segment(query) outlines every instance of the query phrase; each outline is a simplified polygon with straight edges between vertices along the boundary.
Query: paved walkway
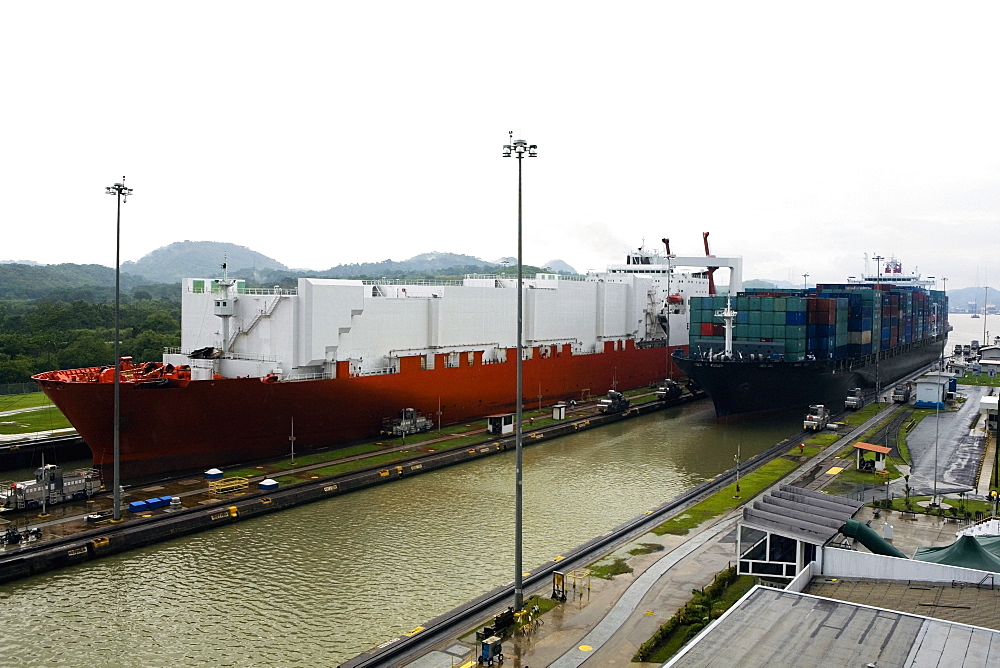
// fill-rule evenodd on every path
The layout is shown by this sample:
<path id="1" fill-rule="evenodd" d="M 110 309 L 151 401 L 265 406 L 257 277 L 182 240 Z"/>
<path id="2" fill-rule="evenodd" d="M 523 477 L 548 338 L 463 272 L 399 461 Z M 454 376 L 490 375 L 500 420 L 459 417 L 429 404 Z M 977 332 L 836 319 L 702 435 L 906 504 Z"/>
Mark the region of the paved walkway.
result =
<path id="1" fill-rule="evenodd" d="M 667 571 L 704 546 L 727 532 L 735 529 L 738 512 L 733 514 L 698 534 L 660 558 L 650 567 L 645 570 L 619 599 L 605 617 L 581 640 L 580 645 L 568 651 L 549 665 L 553 668 L 576 668 L 590 659 L 595 659 L 595 663 L 604 666 L 620 665 L 622 645 L 626 646 L 629 662 L 638 646 L 623 638 L 616 643 L 608 643 L 634 614 L 653 586 L 658 584 L 662 587 L 667 583 L 661 580 Z M 689 589 L 669 588 L 674 591 L 682 590 L 685 601 L 690 597 Z M 607 647 L 611 656 L 604 656 L 601 651 Z M 699 560 L 699 572 L 703 572 L 705 564 Z M 655 629 L 663 621 L 651 620 Z M 525 662 L 531 658 L 525 657 Z"/>
<path id="2" fill-rule="evenodd" d="M 978 479 L 974 490 L 977 495 L 985 494 L 989 490 L 992 477 L 993 463 L 995 461 L 997 449 L 997 439 L 990 434 L 986 439 L 986 446 Z"/>

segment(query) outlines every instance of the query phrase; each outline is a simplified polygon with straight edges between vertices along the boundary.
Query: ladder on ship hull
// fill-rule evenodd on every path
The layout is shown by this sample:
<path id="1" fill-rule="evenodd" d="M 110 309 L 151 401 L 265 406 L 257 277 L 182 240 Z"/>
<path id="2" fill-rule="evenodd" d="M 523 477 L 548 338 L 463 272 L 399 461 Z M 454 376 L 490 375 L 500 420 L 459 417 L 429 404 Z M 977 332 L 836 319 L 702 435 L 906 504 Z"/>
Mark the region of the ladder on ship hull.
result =
<path id="1" fill-rule="evenodd" d="M 273 296 L 273 298 L 245 325 L 241 323 L 240 327 L 232 334 L 227 342 L 227 350 L 231 350 L 233 345 L 240 334 L 246 334 L 250 332 L 262 318 L 271 316 L 283 295 L 278 294 Z"/>

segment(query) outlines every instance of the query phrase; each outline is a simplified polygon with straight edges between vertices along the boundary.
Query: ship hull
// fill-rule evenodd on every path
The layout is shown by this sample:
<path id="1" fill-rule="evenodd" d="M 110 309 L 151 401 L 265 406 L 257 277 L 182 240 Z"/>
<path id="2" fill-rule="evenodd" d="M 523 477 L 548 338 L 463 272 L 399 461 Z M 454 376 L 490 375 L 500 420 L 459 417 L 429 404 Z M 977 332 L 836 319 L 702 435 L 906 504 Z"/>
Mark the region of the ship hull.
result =
<path id="1" fill-rule="evenodd" d="M 281 457 L 289 453 L 293 419 L 296 452 L 337 447 L 377 436 L 383 419 L 411 406 L 447 425 L 515 409 L 516 363 L 512 356 L 507 362 L 469 365 L 367 376 L 269 383 L 257 378 L 228 378 L 194 381 L 172 381 L 158 385 L 126 382 L 120 383 L 120 462 L 122 479 L 141 479 Z M 527 360 L 523 364 L 524 405 L 531 407 L 562 400 L 583 399 L 613 390 L 646 386 L 676 371 L 665 347 L 638 348 L 630 341 L 620 349 L 581 355 L 568 354 Z M 113 382 L 68 382 L 59 379 L 55 371 L 35 376 L 36 382 L 73 424 L 91 449 L 94 464 L 108 478 L 113 464 Z"/>
<path id="2" fill-rule="evenodd" d="M 681 358 L 675 360 L 683 372 L 698 384 L 713 401 L 717 416 L 721 419 L 745 415 L 805 408 L 812 404 L 842 406 L 848 390 L 857 387 L 872 389 L 878 384 L 882 388 L 933 362 L 941 353 L 941 339 L 912 344 L 876 362 L 874 356 L 850 363 L 827 361 L 780 362 L 715 361 Z"/>

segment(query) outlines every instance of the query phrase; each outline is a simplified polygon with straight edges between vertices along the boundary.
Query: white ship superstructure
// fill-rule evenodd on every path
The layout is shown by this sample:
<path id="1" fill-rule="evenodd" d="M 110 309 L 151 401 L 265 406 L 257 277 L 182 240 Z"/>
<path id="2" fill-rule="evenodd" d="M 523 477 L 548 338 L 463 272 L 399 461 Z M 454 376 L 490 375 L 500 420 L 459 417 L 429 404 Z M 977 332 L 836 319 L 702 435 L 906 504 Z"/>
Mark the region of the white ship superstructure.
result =
<path id="1" fill-rule="evenodd" d="M 504 363 L 509 350 L 516 347 L 516 278 L 504 275 L 469 275 L 459 282 L 403 282 L 302 278 L 295 289 L 250 289 L 244 281 L 228 279 L 186 279 L 182 290 L 182 348 L 165 356 L 166 363 L 191 365 L 194 380 L 274 374 L 287 380 L 338 376 L 338 362 L 348 362 L 351 376 L 398 372 L 400 358 L 421 356 L 423 368 L 431 368 L 445 353 L 448 366 L 462 364 L 464 355 L 481 354 L 483 363 Z M 730 268 L 730 291 L 742 289 L 742 259 L 670 256 L 642 249 L 629 254 L 624 264 L 610 265 L 606 271 L 577 276 L 543 273 L 524 280 L 524 357 L 560 354 L 566 344 L 574 354 L 602 353 L 607 342 L 623 347 L 628 339 L 640 346 L 665 346 L 681 346 L 687 344 L 687 302 L 690 297 L 710 294 L 706 265 Z M 198 349 L 214 349 L 207 359 L 189 359 L 188 354 Z"/>

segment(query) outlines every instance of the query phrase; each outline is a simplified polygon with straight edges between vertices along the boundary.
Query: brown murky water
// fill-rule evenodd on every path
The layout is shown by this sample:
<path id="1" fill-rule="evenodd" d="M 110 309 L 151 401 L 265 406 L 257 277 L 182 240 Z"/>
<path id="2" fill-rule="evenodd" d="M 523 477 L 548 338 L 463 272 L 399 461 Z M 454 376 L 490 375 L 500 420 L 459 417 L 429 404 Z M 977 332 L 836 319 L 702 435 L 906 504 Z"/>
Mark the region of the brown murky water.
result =
<path id="1" fill-rule="evenodd" d="M 139 550 L 0 586 L 0 655 L 20 666 L 332 666 L 513 579 L 513 452 Z M 743 458 L 766 448 L 799 429 L 800 415 L 734 424 L 716 425 L 710 402 L 705 401 L 524 449 L 524 565 L 535 566 L 673 497 L 685 489 L 732 466 L 739 444 Z"/>

